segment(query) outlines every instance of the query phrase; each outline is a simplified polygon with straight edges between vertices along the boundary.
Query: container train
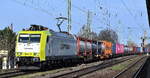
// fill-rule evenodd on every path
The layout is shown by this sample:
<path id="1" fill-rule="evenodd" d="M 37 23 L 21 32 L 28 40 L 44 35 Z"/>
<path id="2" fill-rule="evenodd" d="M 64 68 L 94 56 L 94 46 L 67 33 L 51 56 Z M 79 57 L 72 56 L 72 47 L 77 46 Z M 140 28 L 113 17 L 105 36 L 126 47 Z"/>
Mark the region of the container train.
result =
<path id="1" fill-rule="evenodd" d="M 28 30 L 24 30 L 19 32 L 17 36 L 16 47 L 16 53 L 15 51 L 16 57 L 16 65 L 20 67 L 23 66 L 32 66 L 40 68 L 44 68 L 47 66 L 51 66 L 56 64 L 73 63 L 83 62 L 90 61 L 97 59 L 103 59 L 112 57 L 116 56 L 133 54 L 142 53 L 142 51 L 140 47 L 132 47 L 124 46 L 123 44 L 115 43 L 117 44 L 112 44 L 112 43 L 107 41 L 91 40 L 83 38 L 81 38 L 75 35 L 70 34 L 66 32 L 56 32 L 48 29 L 48 28 L 40 26 L 31 26 Z M 150 49 L 144 49 L 145 52 L 149 52 L 150 50 Z"/>

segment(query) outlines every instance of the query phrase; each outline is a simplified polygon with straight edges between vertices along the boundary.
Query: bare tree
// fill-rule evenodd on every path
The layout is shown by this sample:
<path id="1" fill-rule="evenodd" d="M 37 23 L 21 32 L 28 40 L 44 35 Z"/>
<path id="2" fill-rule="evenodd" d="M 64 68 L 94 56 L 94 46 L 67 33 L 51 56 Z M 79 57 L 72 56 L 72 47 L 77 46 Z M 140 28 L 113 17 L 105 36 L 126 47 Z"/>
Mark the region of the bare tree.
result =
<path id="1" fill-rule="evenodd" d="M 133 41 L 129 40 L 128 42 L 127 40 L 127 45 L 133 47 L 133 46 L 137 46 L 137 44 Z"/>
<path id="2" fill-rule="evenodd" d="M 83 26 L 78 33 L 78 36 L 83 38 L 90 39 L 97 39 L 97 34 L 96 33 L 91 31 L 91 28 L 85 25 L 83 25 Z"/>
<path id="3" fill-rule="evenodd" d="M 7 56 L 9 61 L 12 60 L 12 62 L 15 56 L 15 45 L 16 37 L 16 33 L 15 33 L 8 27 L 7 26 L 4 30 L 0 30 L 0 50 L 4 50 L 8 51 L 8 56 Z"/>
<path id="4" fill-rule="evenodd" d="M 98 36 L 98 39 L 101 40 L 106 40 L 111 42 L 114 43 L 118 42 L 118 36 L 116 32 L 114 30 L 110 29 L 106 29 L 101 31 L 100 32 Z"/>

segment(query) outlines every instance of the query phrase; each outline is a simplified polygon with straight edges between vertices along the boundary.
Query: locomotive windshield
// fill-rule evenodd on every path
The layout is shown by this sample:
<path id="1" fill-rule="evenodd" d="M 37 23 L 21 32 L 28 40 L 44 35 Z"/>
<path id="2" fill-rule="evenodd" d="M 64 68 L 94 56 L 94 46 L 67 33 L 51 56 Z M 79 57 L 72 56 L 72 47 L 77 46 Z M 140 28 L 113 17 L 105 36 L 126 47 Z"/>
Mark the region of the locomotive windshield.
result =
<path id="1" fill-rule="evenodd" d="M 20 34 L 19 39 L 18 43 L 19 42 L 24 43 L 39 43 L 40 41 L 40 39 L 41 35 L 39 34 Z"/>
<path id="2" fill-rule="evenodd" d="M 34 34 L 30 35 L 30 42 L 33 43 L 31 42 L 35 43 L 33 42 L 38 43 L 40 42 L 40 35 L 39 34 L 33 35 Z"/>

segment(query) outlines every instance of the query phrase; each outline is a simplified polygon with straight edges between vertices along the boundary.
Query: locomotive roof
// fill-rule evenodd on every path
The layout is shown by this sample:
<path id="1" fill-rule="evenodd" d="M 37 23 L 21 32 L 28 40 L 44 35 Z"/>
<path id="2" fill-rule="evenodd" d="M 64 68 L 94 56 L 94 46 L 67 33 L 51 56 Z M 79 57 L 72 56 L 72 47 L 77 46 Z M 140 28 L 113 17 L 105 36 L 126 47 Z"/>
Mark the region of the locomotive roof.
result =
<path id="1" fill-rule="evenodd" d="M 69 38 L 73 38 L 75 36 L 73 35 L 68 33 L 60 32 L 51 32 L 53 36 L 65 37 Z"/>

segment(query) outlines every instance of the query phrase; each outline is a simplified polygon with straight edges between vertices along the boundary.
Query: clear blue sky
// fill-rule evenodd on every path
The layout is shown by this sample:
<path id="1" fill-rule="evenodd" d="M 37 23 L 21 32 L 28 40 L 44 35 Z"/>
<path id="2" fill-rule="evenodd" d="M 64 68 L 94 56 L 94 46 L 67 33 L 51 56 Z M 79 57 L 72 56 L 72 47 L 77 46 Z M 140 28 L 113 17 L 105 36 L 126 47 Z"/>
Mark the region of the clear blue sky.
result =
<path id="1" fill-rule="evenodd" d="M 72 33 L 75 34 L 79 31 L 83 24 L 86 24 L 87 16 L 87 12 L 89 9 L 92 13 L 92 30 L 98 33 L 100 30 L 108 28 L 113 29 L 118 33 L 120 43 L 126 43 L 126 42 L 129 38 L 139 44 L 141 43 L 140 37 L 142 36 L 143 32 L 143 30 L 147 30 L 149 36 L 150 34 L 150 30 L 148 24 L 148 20 L 147 13 L 146 4 L 145 0 L 72 0 Z M 57 21 L 55 18 L 61 15 L 63 16 L 67 16 L 67 0 L 1 0 L 0 5 L 0 29 L 2 29 L 7 26 L 13 23 L 15 33 L 23 29 L 21 28 L 27 28 L 32 24 L 37 24 L 42 25 L 57 31 L 56 23 Z M 67 22 L 62 25 L 63 30 L 67 29 L 66 28 Z M 110 28 L 108 25 L 106 24 L 110 24 Z M 130 30 L 127 28 L 131 28 Z"/>

